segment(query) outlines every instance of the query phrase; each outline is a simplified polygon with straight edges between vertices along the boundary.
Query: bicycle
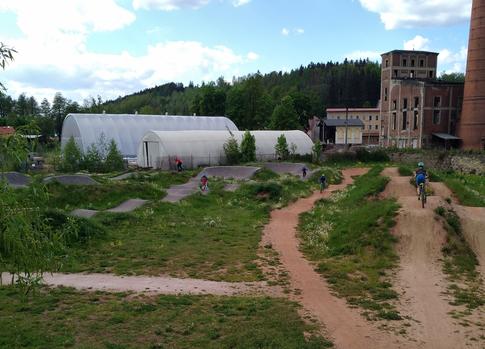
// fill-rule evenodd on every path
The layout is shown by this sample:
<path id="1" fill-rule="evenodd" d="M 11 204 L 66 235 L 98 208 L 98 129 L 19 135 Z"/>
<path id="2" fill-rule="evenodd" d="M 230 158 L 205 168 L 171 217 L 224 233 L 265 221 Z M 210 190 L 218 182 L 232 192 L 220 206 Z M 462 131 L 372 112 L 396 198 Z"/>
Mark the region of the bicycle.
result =
<path id="1" fill-rule="evenodd" d="M 422 208 L 426 207 L 425 206 L 427 195 L 426 197 L 426 192 L 424 183 L 420 183 L 419 186 L 419 192 L 420 200 L 422 204 Z"/>

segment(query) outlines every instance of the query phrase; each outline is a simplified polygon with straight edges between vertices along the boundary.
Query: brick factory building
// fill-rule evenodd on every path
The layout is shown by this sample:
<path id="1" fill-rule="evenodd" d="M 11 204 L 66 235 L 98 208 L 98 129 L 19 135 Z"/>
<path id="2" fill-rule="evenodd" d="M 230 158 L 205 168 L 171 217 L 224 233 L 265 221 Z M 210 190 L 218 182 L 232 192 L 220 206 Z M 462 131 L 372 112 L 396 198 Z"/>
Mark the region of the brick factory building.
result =
<path id="1" fill-rule="evenodd" d="M 459 138 L 455 136 L 463 98 L 464 83 L 443 82 L 437 79 L 437 71 L 438 53 L 422 51 L 396 50 L 382 54 L 381 89 L 381 116 L 380 144 L 386 147 L 395 146 L 401 148 L 419 148 L 437 145 L 449 147 L 459 145 Z"/>
<path id="2" fill-rule="evenodd" d="M 350 119 L 360 119 L 363 123 L 362 140 L 362 144 L 369 145 L 379 145 L 380 115 L 380 108 L 349 108 L 348 110 L 345 108 L 328 108 L 326 111 L 327 115 L 327 119 L 331 120 L 334 119 L 346 120 L 346 118 Z"/>

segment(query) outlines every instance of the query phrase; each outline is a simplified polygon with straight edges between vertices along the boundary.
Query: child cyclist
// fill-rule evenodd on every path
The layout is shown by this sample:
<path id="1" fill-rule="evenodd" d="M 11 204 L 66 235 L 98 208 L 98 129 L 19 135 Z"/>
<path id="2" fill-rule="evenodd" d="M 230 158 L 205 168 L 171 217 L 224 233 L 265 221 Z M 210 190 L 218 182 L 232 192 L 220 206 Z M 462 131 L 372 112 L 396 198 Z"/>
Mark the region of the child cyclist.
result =
<path id="1" fill-rule="evenodd" d="M 426 181 L 427 177 L 427 172 L 424 167 L 424 163 L 419 161 L 417 170 L 415 172 L 415 179 L 418 197 L 418 200 L 420 200 L 420 184 L 424 185 L 423 189 L 425 190 Z"/>

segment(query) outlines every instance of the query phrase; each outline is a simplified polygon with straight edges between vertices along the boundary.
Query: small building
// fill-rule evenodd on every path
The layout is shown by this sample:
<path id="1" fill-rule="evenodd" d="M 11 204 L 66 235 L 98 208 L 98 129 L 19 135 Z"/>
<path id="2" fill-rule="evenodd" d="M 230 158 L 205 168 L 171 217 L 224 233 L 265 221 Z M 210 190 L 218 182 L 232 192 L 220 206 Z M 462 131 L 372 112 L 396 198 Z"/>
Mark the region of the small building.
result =
<path id="1" fill-rule="evenodd" d="M 10 126 L 0 126 L 0 137 L 6 137 L 14 134 L 16 129 Z"/>
<path id="2" fill-rule="evenodd" d="M 223 146 L 231 137 L 235 138 L 240 146 L 244 131 L 225 131 L 148 131 L 141 139 L 138 146 L 138 152 L 137 163 L 139 167 L 161 169 L 165 170 L 174 169 L 176 158 L 181 160 L 186 168 L 196 168 L 200 166 L 212 166 L 223 165 L 227 162 Z M 290 151 L 298 155 L 308 155 L 312 153 L 313 142 L 303 131 L 250 131 L 255 138 L 256 144 L 256 160 L 261 161 L 276 160 L 275 147 L 278 137 L 285 135 Z"/>
<path id="3" fill-rule="evenodd" d="M 380 121 L 380 108 L 328 108 L 326 111 L 327 115 L 327 119 L 341 119 L 345 120 L 346 118 L 350 120 L 355 119 L 360 119 L 363 123 L 362 144 L 369 145 L 379 145 L 379 135 L 381 122 Z"/>
<path id="4" fill-rule="evenodd" d="M 330 144 L 341 145 L 361 145 L 363 142 L 363 134 L 364 124 L 362 120 L 358 119 L 323 119 L 323 125 L 324 143 Z"/>

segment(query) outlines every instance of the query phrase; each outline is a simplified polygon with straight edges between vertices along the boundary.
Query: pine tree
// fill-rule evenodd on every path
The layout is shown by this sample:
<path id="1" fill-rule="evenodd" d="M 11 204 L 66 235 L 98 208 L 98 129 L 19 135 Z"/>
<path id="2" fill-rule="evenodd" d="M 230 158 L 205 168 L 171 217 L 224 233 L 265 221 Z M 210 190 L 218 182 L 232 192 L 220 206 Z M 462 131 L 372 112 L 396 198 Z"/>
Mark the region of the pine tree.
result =
<path id="1" fill-rule="evenodd" d="M 256 144 L 255 137 L 248 131 L 246 131 L 243 136 L 242 138 L 241 145 L 241 158 L 242 162 L 249 162 L 256 161 Z"/>

